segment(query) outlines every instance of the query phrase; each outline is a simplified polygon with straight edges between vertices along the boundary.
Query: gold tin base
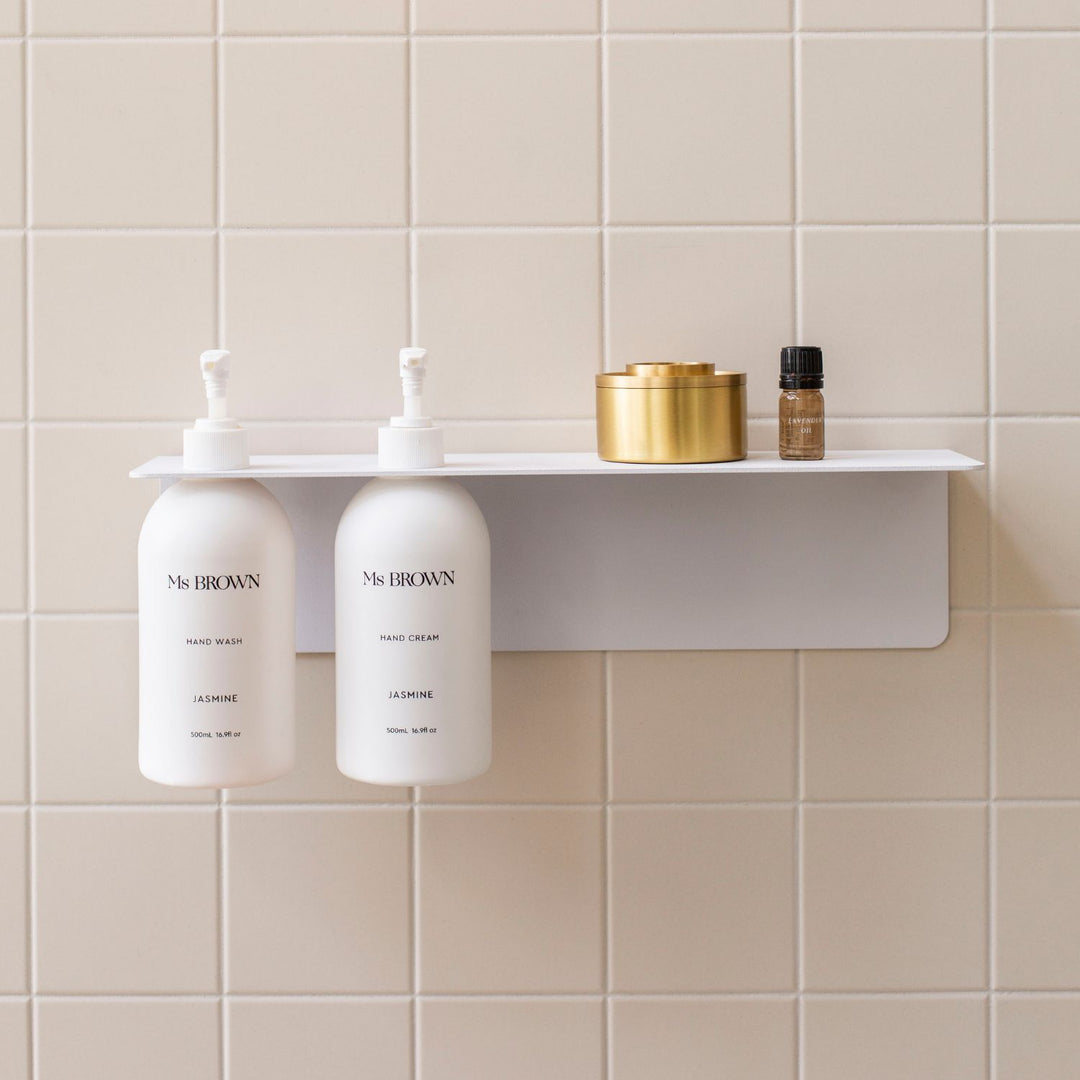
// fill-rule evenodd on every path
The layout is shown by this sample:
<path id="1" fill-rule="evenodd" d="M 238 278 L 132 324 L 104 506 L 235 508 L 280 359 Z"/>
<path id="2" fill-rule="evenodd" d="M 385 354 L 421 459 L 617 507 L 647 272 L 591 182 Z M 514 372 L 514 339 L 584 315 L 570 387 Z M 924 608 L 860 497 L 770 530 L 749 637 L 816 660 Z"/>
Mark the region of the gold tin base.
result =
<path id="1" fill-rule="evenodd" d="M 596 376 L 598 454 L 604 460 L 634 463 L 660 463 L 673 464 L 730 461 L 747 457 L 746 393 L 745 372 L 715 372 L 713 364 L 632 364 L 624 372 L 611 372 Z"/>

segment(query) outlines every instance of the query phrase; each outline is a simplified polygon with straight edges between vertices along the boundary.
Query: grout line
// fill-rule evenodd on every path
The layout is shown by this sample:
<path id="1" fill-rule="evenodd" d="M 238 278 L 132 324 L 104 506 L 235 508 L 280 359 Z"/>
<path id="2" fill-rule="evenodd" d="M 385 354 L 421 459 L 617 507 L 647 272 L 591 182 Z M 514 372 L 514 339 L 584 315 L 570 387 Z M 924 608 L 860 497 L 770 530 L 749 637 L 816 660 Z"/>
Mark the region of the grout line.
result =
<path id="1" fill-rule="evenodd" d="M 420 925 L 421 918 L 420 895 L 420 789 L 415 787 L 411 789 L 408 821 L 409 833 L 409 873 L 408 877 L 410 921 L 409 932 L 410 954 L 409 958 L 410 976 L 411 1074 L 414 1080 L 419 1079 L 422 1042 Z"/>
<path id="2" fill-rule="evenodd" d="M 997 410 L 996 369 L 996 238 L 993 224 L 995 209 L 994 160 L 994 51 L 992 31 L 992 0 L 984 0 L 985 33 L 984 40 L 984 107 L 985 199 L 986 231 L 984 251 L 985 263 L 986 371 L 987 445 L 987 523 L 986 586 L 989 615 L 987 619 L 986 664 L 987 681 L 985 689 L 987 748 L 986 858 L 987 862 L 986 893 L 986 1064 L 988 1080 L 997 1080 L 997 1011 L 994 992 L 996 984 L 996 895 L 997 876 L 996 853 L 996 698 L 994 684 L 995 621 L 992 612 L 994 598 L 994 518 L 993 513 L 994 467 L 994 416 Z"/>
<path id="3" fill-rule="evenodd" d="M 23 304 L 24 354 L 24 414 L 27 425 L 24 436 L 24 475 L 25 579 L 23 593 L 27 616 L 25 635 L 26 672 L 26 794 L 29 801 L 26 818 L 26 942 L 27 986 L 30 1004 L 27 1012 L 29 1068 L 32 1080 L 38 1080 L 40 1073 L 40 1025 L 36 997 L 38 989 L 38 913 L 37 767 L 36 713 L 37 636 L 28 617 L 36 605 L 35 508 L 34 483 L 36 451 L 31 425 L 34 408 L 34 366 L 33 293 L 34 253 L 30 230 L 34 218 L 32 158 L 33 148 L 32 108 L 32 52 L 28 41 L 29 0 L 22 3 L 23 181 L 23 225 L 27 231 L 23 240 L 24 291 Z"/>
<path id="4" fill-rule="evenodd" d="M 32 233 L 64 238 L 93 236 L 178 237 L 212 237 L 217 234 L 273 237 L 302 236 L 405 234 L 409 232 L 461 235 L 480 234 L 590 234 L 599 232 L 602 225 L 578 222 L 531 224 L 526 222 L 491 224 L 476 222 L 463 222 L 452 224 L 418 223 L 414 224 L 368 225 L 223 224 L 220 230 L 213 226 L 76 226 L 70 225 L 0 226 L 0 236 L 18 236 Z M 819 232 L 895 233 L 900 232 L 984 232 L 988 223 L 985 218 L 977 221 L 935 221 L 921 220 L 902 222 L 860 221 L 834 222 L 803 219 L 798 223 L 804 231 Z M 630 224 L 607 221 L 606 228 L 614 233 L 765 233 L 791 230 L 791 219 L 784 221 L 717 221 L 688 224 L 680 222 L 640 221 Z M 1033 221 L 998 219 L 991 217 L 988 224 L 1006 231 L 1079 231 L 1080 221 Z"/>
<path id="5" fill-rule="evenodd" d="M 224 791 L 219 789 L 216 810 L 218 877 L 218 968 L 217 974 L 219 990 L 218 1000 L 219 1012 L 219 1066 L 222 1080 L 228 1080 L 229 1070 L 230 1024 L 230 1011 L 227 1006 L 229 989 L 228 964 L 228 860 L 227 856 L 229 839 L 227 811 L 224 801 Z"/>
<path id="6" fill-rule="evenodd" d="M 190 418 L 178 417 L 151 420 L 118 418 L 57 418 L 36 420 L 29 424 L 23 421 L 0 422 L 0 428 L 68 429 L 87 430 L 114 428 L 153 430 L 176 427 L 190 422 Z M 594 424 L 594 418 L 577 416 L 557 417 L 521 417 L 507 416 L 494 419 L 469 417 L 446 418 L 443 426 L 459 430 L 508 427 L 558 428 L 570 425 L 587 428 Z M 317 419 L 282 416 L 250 420 L 244 425 L 250 429 L 271 430 L 282 427 L 324 429 L 370 434 L 380 421 L 378 417 L 337 418 Z M 895 425 L 929 423 L 935 424 L 965 422 L 984 424 L 988 418 L 985 412 L 973 413 L 950 413 L 915 415 L 881 415 L 834 413 L 831 418 L 840 423 L 866 422 Z M 994 415 L 995 420 L 1007 423 L 1019 423 L 1035 421 L 1050 423 L 1074 423 L 1080 421 L 1080 413 L 1017 413 Z M 758 423 L 775 422 L 775 413 L 751 412 L 748 417 L 749 421 Z"/>
<path id="7" fill-rule="evenodd" d="M 223 18 L 222 9 L 223 0 L 217 0 L 216 15 L 219 32 L 215 39 L 214 96 L 215 104 L 214 117 L 215 223 L 212 232 L 215 239 L 216 271 L 216 334 L 219 348 L 226 348 L 226 307 L 224 229 L 225 188 L 225 58 L 220 33 Z"/>
<path id="8" fill-rule="evenodd" d="M 804 1001 L 806 987 L 805 974 L 806 931 L 805 924 L 805 815 L 805 651 L 796 651 L 794 660 L 796 671 L 796 715 L 795 738 L 796 790 L 797 802 L 794 815 L 795 933 L 795 968 L 797 997 L 796 1014 L 797 1078 L 804 1080 L 805 1068 L 806 1024 Z"/>
<path id="9" fill-rule="evenodd" d="M 421 916 L 419 879 L 420 871 L 420 789 L 414 786 L 410 791 L 410 803 L 408 809 L 409 851 L 408 895 L 409 903 L 409 959 L 410 981 L 411 1074 L 415 1080 L 419 1077 L 421 1050 L 422 1021 L 420 1008 L 421 962 L 419 937 Z"/>
<path id="10" fill-rule="evenodd" d="M 704 991 L 623 991 L 610 994 L 614 1001 L 763 1001 L 795 1002 L 798 994 L 790 990 Z M 857 1000 L 870 998 L 881 1000 L 962 1000 L 985 1001 L 987 994 L 983 989 L 905 990 L 880 990 L 859 988 L 847 990 L 807 990 L 804 995 L 807 1000 Z M 285 992 L 235 992 L 228 996 L 236 1002 L 409 1002 L 411 993 Z M 216 1002 L 219 994 L 192 992 L 113 993 L 89 994 L 83 991 L 68 993 L 51 991 L 35 995 L 38 1001 L 121 1003 L 160 1001 Z M 424 999 L 452 1001 L 537 1001 L 603 1002 L 604 994 L 584 991 L 550 992 L 433 992 L 423 994 Z M 1080 1001 L 1080 989 L 1035 988 L 1000 990 L 994 996 L 1001 999 Z M 0 1002 L 29 1002 L 32 996 L 25 993 L 0 993 Z"/>
<path id="11" fill-rule="evenodd" d="M 595 223 L 569 222 L 547 222 L 540 224 L 525 222 L 495 224 L 465 221 L 451 224 L 446 223 L 317 225 L 281 223 L 267 224 L 224 223 L 220 230 L 213 226 L 34 225 L 0 227 L 0 235 L 22 235 L 30 232 L 59 237 L 111 236 L 182 237 L 226 235 L 269 236 L 305 236 L 391 234 L 411 232 L 460 235 L 476 234 L 597 233 L 602 226 Z M 901 222 L 800 220 L 800 224 L 806 231 L 823 232 L 837 231 L 882 233 L 920 231 L 965 232 L 984 231 L 988 222 L 984 218 L 977 220 L 944 221 L 918 220 Z M 694 223 L 659 221 L 638 221 L 631 224 L 606 221 L 606 228 L 615 233 L 639 233 L 662 232 L 678 233 L 771 232 L 791 230 L 792 223 L 790 219 L 773 221 L 715 221 Z M 999 220 L 991 218 L 990 224 L 1017 231 L 1078 230 L 1080 225 L 1076 220 L 1050 221 Z"/>
<path id="12" fill-rule="evenodd" d="M 996 781 L 997 737 L 995 681 L 993 662 L 995 639 L 994 618 L 988 619 L 987 645 L 987 737 L 988 741 L 987 770 L 988 797 L 987 802 L 987 926 L 986 930 L 988 1006 L 989 1013 L 987 1031 L 988 1080 L 995 1080 L 997 1073 L 995 1057 L 997 1044 L 995 991 L 997 986 L 997 906 L 996 897 L 998 876 L 997 855 L 997 818 Z"/>
<path id="13" fill-rule="evenodd" d="M 496 811 L 539 812 L 597 810 L 609 805 L 611 809 L 629 809 L 662 812 L 705 809 L 720 813 L 731 810 L 790 811 L 808 807 L 823 809 L 874 809 L 895 808 L 916 809 L 987 808 L 987 797 L 966 798 L 886 799 L 865 799 L 741 800 L 659 801 L 653 802 L 621 800 L 582 802 L 475 803 L 429 801 L 419 797 L 415 805 L 418 809 L 477 814 Z M 231 813 L 308 813 L 319 812 L 410 811 L 414 804 L 410 802 L 303 802 L 294 800 L 283 802 L 230 801 L 225 805 Z M 109 812 L 168 813 L 205 813 L 217 810 L 217 803 L 208 798 L 200 801 L 143 803 L 77 802 L 35 801 L 35 806 L 52 814 Z M 1080 796 L 1048 797 L 994 796 L 994 804 L 1000 807 L 1035 808 L 1080 808 Z M 29 804 L 21 802 L 0 803 L 0 813 L 23 810 Z"/>
<path id="14" fill-rule="evenodd" d="M 35 621 L 41 622 L 60 621 L 92 621 L 101 620 L 106 621 L 121 620 L 128 621 L 137 619 L 137 612 L 35 612 L 31 618 Z M 17 613 L 12 617 L 25 618 L 29 617 L 23 613 Z M 6 616 L 0 615 L 0 619 Z"/>
<path id="15" fill-rule="evenodd" d="M 996 275 L 995 271 L 996 253 L 996 240 L 993 219 L 995 195 L 994 174 L 994 130 L 993 50 L 990 33 L 987 32 L 984 51 L 984 124 L 985 182 L 984 190 L 986 229 L 984 253 L 986 277 L 984 299 L 986 314 L 986 381 L 985 400 L 988 416 L 994 416 L 997 411 L 995 344 L 996 338 Z M 988 21 L 990 0 L 986 0 Z"/>
<path id="16" fill-rule="evenodd" d="M 321 43 L 395 43 L 410 38 L 448 43 L 506 41 L 562 42 L 595 40 L 596 34 L 586 30 L 538 32 L 443 32 L 421 31 L 360 33 L 356 32 L 270 33 L 222 32 L 222 40 L 283 45 Z M 1080 36 L 1080 27 L 985 27 L 862 29 L 834 29 L 799 27 L 796 21 L 797 31 L 807 37 L 847 40 L 933 40 L 978 39 L 989 33 L 996 37 L 1028 39 L 1053 38 L 1075 39 Z M 96 44 L 133 44 L 204 43 L 218 38 L 217 32 L 179 34 L 0 34 L 0 41 L 32 40 L 37 43 Z M 770 29 L 744 30 L 669 30 L 663 28 L 607 31 L 607 36 L 616 40 L 766 40 L 791 36 L 790 28 L 778 27 Z"/>
<path id="17" fill-rule="evenodd" d="M 407 259 L 406 270 L 408 297 L 408 340 L 413 346 L 420 345 L 418 295 L 418 247 L 416 226 L 419 215 L 418 167 L 419 159 L 418 86 L 418 59 L 414 36 L 416 21 L 415 0 L 407 0 L 406 81 L 406 142 L 406 194 Z"/>
<path id="18" fill-rule="evenodd" d="M 598 166 L 600 241 L 600 371 L 608 370 L 611 365 L 611 294 L 609 277 L 611 260 L 610 239 L 610 115 L 610 55 L 607 30 L 608 20 L 607 0 L 600 0 L 599 14 L 600 18 L 598 73 Z"/>
<path id="19" fill-rule="evenodd" d="M 603 1049 L 601 1080 L 607 1080 L 614 1072 L 613 943 L 613 831 L 612 808 L 613 772 L 613 658 L 611 653 L 604 653 L 604 681 L 602 693 L 602 704 L 604 720 L 603 730 L 604 794 L 601 858 L 601 900 L 603 911 L 603 929 L 601 943 L 601 955 L 604 1001 L 601 1032 Z"/>

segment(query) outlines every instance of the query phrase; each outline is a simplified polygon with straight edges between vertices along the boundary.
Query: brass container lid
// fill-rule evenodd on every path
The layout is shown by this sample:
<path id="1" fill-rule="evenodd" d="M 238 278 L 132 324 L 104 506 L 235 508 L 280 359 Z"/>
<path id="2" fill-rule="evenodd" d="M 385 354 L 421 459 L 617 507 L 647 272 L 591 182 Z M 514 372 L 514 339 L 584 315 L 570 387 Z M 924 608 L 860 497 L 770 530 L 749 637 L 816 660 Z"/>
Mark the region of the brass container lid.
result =
<path id="1" fill-rule="evenodd" d="M 595 376 L 596 387 L 632 389 L 674 389 L 746 385 L 746 372 L 716 371 L 714 363 L 691 362 L 630 363 L 623 372 L 606 372 Z"/>

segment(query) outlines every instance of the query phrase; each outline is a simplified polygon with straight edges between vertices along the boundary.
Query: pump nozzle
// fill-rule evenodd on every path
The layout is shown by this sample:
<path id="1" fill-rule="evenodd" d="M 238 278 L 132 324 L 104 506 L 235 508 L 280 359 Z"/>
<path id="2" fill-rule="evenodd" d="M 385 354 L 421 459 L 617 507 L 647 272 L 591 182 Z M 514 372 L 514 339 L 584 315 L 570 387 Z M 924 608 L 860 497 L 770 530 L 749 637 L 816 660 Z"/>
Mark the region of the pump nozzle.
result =
<path id="1" fill-rule="evenodd" d="M 425 360 L 428 350 L 417 347 L 409 347 L 399 350 L 399 371 L 401 376 L 404 401 L 404 416 L 392 418 L 391 423 L 397 426 L 430 426 L 431 420 L 423 415 L 422 402 L 423 382 L 427 372 Z M 401 425 L 397 421 L 406 421 Z"/>
<path id="2" fill-rule="evenodd" d="M 226 396 L 228 379 L 230 374 L 229 351 L 218 349 L 202 352 L 199 363 L 208 403 L 208 416 L 195 421 L 194 427 L 184 431 L 184 459 L 186 468 L 210 471 L 248 467 L 247 434 L 235 420 L 229 419 Z"/>
<path id="3" fill-rule="evenodd" d="M 210 350 L 202 353 L 200 357 L 200 367 L 205 387 L 206 395 L 209 405 L 209 418 L 217 420 L 227 417 L 226 393 L 230 369 L 229 359 L 230 355 L 228 350 Z"/>
<path id="4" fill-rule="evenodd" d="M 418 347 L 407 347 L 401 349 L 399 353 L 399 364 L 400 372 L 403 378 L 414 372 L 418 373 L 421 378 L 426 374 L 426 367 L 424 363 L 427 353 L 426 349 Z"/>
<path id="5" fill-rule="evenodd" d="M 401 378 L 404 403 L 402 415 L 391 417 L 389 427 L 379 429 L 379 460 L 381 466 L 396 469 L 429 468 L 443 465 L 442 431 L 434 426 L 430 417 L 424 414 L 422 400 L 423 384 L 427 371 L 426 360 L 427 350 L 419 347 L 406 347 L 399 351 L 399 373 Z"/>

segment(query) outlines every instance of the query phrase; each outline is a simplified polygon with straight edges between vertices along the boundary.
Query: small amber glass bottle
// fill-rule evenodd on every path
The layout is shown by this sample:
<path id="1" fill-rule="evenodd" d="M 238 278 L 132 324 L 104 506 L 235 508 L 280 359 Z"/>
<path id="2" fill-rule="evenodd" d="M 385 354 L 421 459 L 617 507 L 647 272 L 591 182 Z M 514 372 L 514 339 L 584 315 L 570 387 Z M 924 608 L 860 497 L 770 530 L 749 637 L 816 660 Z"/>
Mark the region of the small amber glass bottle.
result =
<path id="1" fill-rule="evenodd" d="M 779 457 L 789 460 L 817 460 L 824 457 L 824 400 L 821 391 L 823 384 L 823 361 L 821 348 L 792 346 L 781 349 L 779 416 Z"/>

